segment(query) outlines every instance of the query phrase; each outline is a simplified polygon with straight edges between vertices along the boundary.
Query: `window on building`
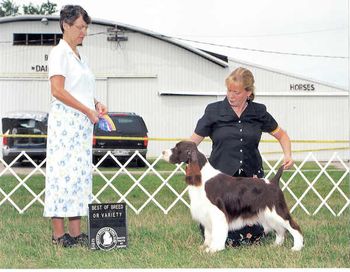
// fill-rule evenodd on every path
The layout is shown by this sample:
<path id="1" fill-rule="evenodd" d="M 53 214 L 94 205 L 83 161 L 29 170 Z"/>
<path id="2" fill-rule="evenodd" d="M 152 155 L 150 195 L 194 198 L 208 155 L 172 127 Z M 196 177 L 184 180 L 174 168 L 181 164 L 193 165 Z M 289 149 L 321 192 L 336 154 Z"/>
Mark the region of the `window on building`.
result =
<path id="1" fill-rule="evenodd" d="M 46 45 L 44 46 L 51 45 L 57 45 L 62 37 L 62 34 L 50 33 L 14 33 L 13 36 L 13 45 Z"/>

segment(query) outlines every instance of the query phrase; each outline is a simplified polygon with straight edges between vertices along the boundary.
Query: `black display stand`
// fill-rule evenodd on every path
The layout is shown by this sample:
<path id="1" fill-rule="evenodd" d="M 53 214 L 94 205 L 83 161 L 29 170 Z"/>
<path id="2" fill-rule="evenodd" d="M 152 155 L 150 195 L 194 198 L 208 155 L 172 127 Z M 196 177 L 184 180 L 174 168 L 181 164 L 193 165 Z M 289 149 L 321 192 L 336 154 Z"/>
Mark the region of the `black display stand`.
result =
<path id="1" fill-rule="evenodd" d="M 115 248 L 123 248 L 127 247 L 128 240 L 126 208 L 126 203 L 100 203 L 98 204 L 89 204 L 88 227 L 89 240 L 90 248 L 94 250 L 111 250 Z"/>

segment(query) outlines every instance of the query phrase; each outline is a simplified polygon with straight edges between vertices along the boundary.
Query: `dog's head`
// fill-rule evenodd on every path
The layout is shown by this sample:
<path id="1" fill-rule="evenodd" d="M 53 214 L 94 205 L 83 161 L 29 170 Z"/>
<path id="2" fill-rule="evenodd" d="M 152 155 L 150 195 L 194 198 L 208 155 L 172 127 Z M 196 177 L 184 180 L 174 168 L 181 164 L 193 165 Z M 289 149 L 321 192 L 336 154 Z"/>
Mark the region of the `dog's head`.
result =
<path id="1" fill-rule="evenodd" d="M 186 171 L 186 181 L 189 185 L 193 185 L 198 186 L 201 184 L 201 175 L 200 170 L 206 162 L 206 158 L 203 154 L 199 152 L 195 143 L 191 141 L 182 141 L 177 143 L 174 148 L 163 151 L 163 159 L 173 164 L 180 163 L 182 162 L 187 164 Z"/>

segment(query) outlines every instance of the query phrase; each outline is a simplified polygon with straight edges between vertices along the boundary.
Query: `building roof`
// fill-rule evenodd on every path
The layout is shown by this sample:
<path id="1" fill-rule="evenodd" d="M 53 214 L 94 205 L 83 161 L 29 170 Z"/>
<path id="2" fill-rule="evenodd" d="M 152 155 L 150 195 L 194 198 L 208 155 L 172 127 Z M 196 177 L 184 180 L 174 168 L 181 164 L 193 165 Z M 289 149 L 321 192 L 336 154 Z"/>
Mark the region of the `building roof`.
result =
<path id="1" fill-rule="evenodd" d="M 138 27 L 133 26 L 126 24 L 108 20 L 100 19 L 92 19 L 92 23 L 95 24 L 113 27 L 117 27 L 121 29 L 138 32 L 143 34 L 149 36 L 156 38 L 180 47 L 204 58 L 224 68 L 230 67 L 230 62 L 239 63 L 246 65 L 253 66 L 257 68 L 272 72 L 305 80 L 330 87 L 339 89 L 344 91 L 348 91 L 347 87 L 321 81 L 284 71 L 261 65 L 230 57 L 225 56 L 220 54 L 196 48 L 188 44 L 179 41 L 178 39 Z M 58 21 L 60 16 L 54 15 L 21 15 L 19 16 L 9 16 L 0 18 L 0 24 L 13 22 L 20 21 L 41 21 L 44 17 L 49 21 Z"/>
<path id="2" fill-rule="evenodd" d="M 336 84 L 332 84 L 327 82 L 322 81 L 311 78 L 305 77 L 305 76 L 292 73 L 274 68 L 269 67 L 261 65 L 255 63 L 251 63 L 247 61 L 240 60 L 235 58 L 228 57 L 228 62 L 231 63 L 239 63 L 244 65 L 251 66 L 264 70 L 286 76 L 292 77 L 303 80 L 309 81 L 314 83 L 319 84 L 333 88 L 340 89 L 338 90 L 348 91 L 348 90 L 345 86 L 341 86 Z"/>
<path id="3" fill-rule="evenodd" d="M 141 33 L 148 36 L 165 41 L 174 45 L 182 48 L 202 57 L 224 68 L 228 67 L 228 61 L 223 56 L 219 56 L 214 53 L 209 52 L 198 49 L 187 44 L 179 41 L 174 38 L 154 32 L 141 28 L 117 22 L 107 20 L 99 19 L 92 19 L 92 23 L 95 24 L 113 27 L 117 27 L 120 29 L 128 30 Z M 0 24 L 4 23 L 8 23 L 24 21 L 41 21 L 44 17 L 49 21 L 59 21 L 59 16 L 55 15 L 49 15 L 51 16 L 43 15 L 22 15 L 18 16 L 11 16 L 0 18 Z"/>

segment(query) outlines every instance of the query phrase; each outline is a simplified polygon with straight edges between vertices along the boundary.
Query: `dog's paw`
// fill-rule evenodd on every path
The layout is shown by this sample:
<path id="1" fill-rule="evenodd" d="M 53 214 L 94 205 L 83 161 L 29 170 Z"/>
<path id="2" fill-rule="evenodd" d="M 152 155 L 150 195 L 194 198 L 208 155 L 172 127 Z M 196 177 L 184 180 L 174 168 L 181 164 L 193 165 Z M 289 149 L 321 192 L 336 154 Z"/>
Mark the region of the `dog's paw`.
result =
<path id="1" fill-rule="evenodd" d="M 208 246 L 205 250 L 206 253 L 214 253 L 213 250 L 212 252 Z"/>
<path id="2" fill-rule="evenodd" d="M 293 251 L 300 251 L 303 247 L 303 245 L 296 245 L 298 246 L 294 246 L 290 249 Z"/>
<path id="3" fill-rule="evenodd" d="M 225 247 L 207 247 L 205 250 L 206 253 L 215 253 L 225 249 Z"/>
<path id="4" fill-rule="evenodd" d="M 205 251 L 208 247 L 208 245 L 204 244 L 203 244 L 199 246 L 199 248 L 201 251 Z"/>
<path id="5" fill-rule="evenodd" d="M 304 246 L 303 237 L 300 238 L 302 239 L 297 239 L 295 240 L 292 248 L 290 248 L 294 251 L 300 251 Z"/>
<path id="6" fill-rule="evenodd" d="M 276 236 L 276 239 L 274 243 L 275 246 L 281 246 L 284 242 L 284 236 Z"/>

